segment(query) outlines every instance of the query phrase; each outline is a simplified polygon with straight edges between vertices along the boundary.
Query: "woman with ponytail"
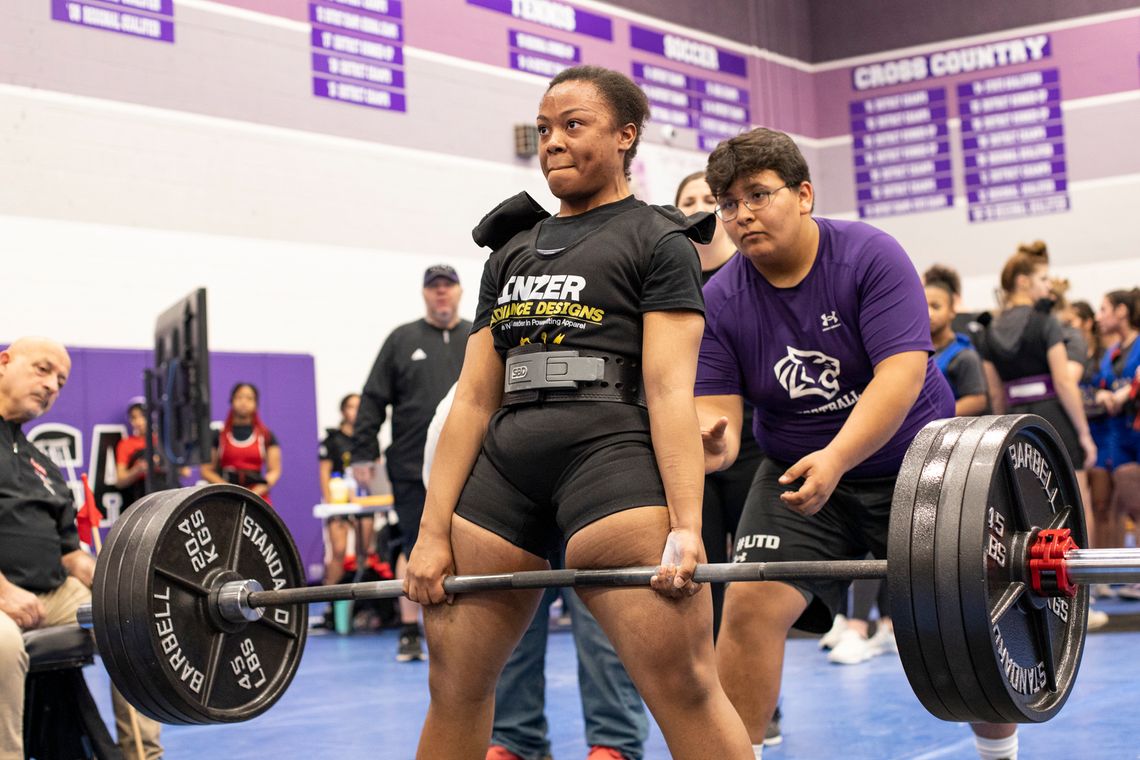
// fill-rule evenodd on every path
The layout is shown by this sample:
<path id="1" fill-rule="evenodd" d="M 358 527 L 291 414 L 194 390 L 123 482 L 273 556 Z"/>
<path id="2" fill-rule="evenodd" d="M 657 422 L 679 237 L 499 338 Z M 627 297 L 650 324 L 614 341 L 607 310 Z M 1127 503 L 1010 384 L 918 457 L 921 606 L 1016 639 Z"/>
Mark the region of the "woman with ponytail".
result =
<path id="1" fill-rule="evenodd" d="M 1096 462 L 1096 447 L 1092 439 L 1076 379 L 1068 368 L 1069 358 L 1060 324 L 1052 315 L 1036 307 L 1039 301 L 1050 298 L 1051 288 L 1047 256 L 1043 242 L 1023 247 L 1005 263 L 1000 280 L 1004 298 L 1004 309 L 987 327 L 980 347 L 986 373 L 992 408 L 995 413 L 1030 413 L 1042 416 L 1056 428 L 1065 444 L 1075 469 L 1082 471 Z"/>
<path id="2" fill-rule="evenodd" d="M 281 450 L 276 438 L 261 420 L 258 414 L 259 391 L 252 383 L 238 382 L 231 391 L 230 399 L 231 406 L 220 434 L 216 434 L 210 463 L 201 465 L 201 476 L 210 483 L 229 483 L 245 487 L 269 501 L 269 492 L 281 476 Z"/>

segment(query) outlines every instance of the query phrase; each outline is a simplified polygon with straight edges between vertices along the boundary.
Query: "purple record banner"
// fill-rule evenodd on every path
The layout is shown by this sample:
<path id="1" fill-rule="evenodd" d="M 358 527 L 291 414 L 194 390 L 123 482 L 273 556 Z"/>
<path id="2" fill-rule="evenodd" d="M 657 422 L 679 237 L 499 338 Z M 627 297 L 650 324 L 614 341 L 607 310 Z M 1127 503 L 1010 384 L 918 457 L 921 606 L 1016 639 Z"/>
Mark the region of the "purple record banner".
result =
<path id="1" fill-rule="evenodd" d="M 689 77 L 691 89 L 696 90 L 704 99 L 711 99 L 748 106 L 749 101 L 748 90 L 712 80 L 708 80 Z"/>
<path id="2" fill-rule="evenodd" d="M 651 102 L 650 105 L 650 119 L 654 124 L 663 125 L 669 125 L 688 128 L 694 126 L 692 115 L 686 110 L 657 105 Z"/>
<path id="3" fill-rule="evenodd" d="M 312 91 L 315 96 L 335 101 L 391 112 L 406 112 L 405 73 L 398 67 L 404 63 L 402 42 L 404 38 L 403 24 L 393 19 L 403 18 L 404 4 L 396 0 L 322 0 L 308 4 L 311 35 Z"/>
<path id="4" fill-rule="evenodd" d="M 170 17 L 174 16 L 174 0 L 98 0 L 93 4 L 97 5 L 116 6 L 121 7 L 127 11 L 133 13 L 137 12 L 147 14 L 153 14 Z"/>
<path id="5" fill-rule="evenodd" d="M 691 89 L 691 78 L 680 72 L 665 68 L 635 61 L 632 65 L 633 75 L 635 79 L 683 91 Z"/>
<path id="6" fill-rule="evenodd" d="M 953 184 L 948 135 L 947 91 L 940 87 L 897 93 L 851 102 L 848 109 L 853 138 L 856 198 L 860 218 L 871 218 L 944 209 L 953 207 Z"/>
<path id="7" fill-rule="evenodd" d="M 536 75 L 548 80 L 572 65 L 567 62 L 515 51 L 509 51 L 509 65 L 512 69 Z"/>
<path id="8" fill-rule="evenodd" d="M 751 116 L 748 106 L 748 94 L 745 89 L 719 82 L 691 76 L 676 70 L 634 60 L 632 64 L 633 79 L 645 93 L 651 104 L 651 118 L 655 123 L 697 128 L 699 132 L 698 145 L 703 146 L 710 141 L 718 142 L 747 130 L 751 124 Z"/>
<path id="9" fill-rule="evenodd" d="M 547 79 L 551 78 L 567 68 L 581 62 L 581 48 L 573 44 L 517 30 L 509 30 L 508 35 L 509 48 L 508 55 L 510 68 L 539 76 Z"/>
<path id="10" fill-rule="evenodd" d="M 341 32 L 334 32 L 329 30 L 313 29 L 311 33 L 311 45 L 317 51 L 326 51 L 392 64 L 403 65 L 402 47 Z"/>
<path id="11" fill-rule="evenodd" d="M 711 153 L 725 138 L 720 136 L 708 135 L 702 133 L 698 133 L 698 146 L 700 150 L 707 153 Z"/>
<path id="12" fill-rule="evenodd" d="M 607 41 L 613 41 L 613 21 L 607 17 L 585 11 L 570 4 L 553 0 L 467 0 L 468 4 L 511 16 L 517 19 L 534 23 L 553 29 L 584 35 Z"/>
<path id="13" fill-rule="evenodd" d="M 980 222 L 1062 212 L 1070 209 L 1061 104 L 1060 77 L 1058 69 L 1043 69 L 972 81 L 958 85 L 959 111 L 961 115 L 963 159 L 970 222 Z"/>
<path id="14" fill-rule="evenodd" d="M 511 29 L 508 36 L 509 47 L 521 53 L 539 55 L 544 57 L 569 63 L 580 63 L 582 59 L 580 47 L 572 44 L 530 33 Z"/>
<path id="15" fill-rule="evenodd" d="M 697 109 L 700 113 L 706 115 L 738 124 L 747 125 L 750 121 L 748 108 L 716 100 L 706 99 L 700 99 Z"/>
<path id="16" fill-rule="evenodd" d="M 315 52 L 312 55 L 312 68 L 314 73 L 392 88 L 404 88 L 404 72 L 398 69 L 369 62 L 345 57 L 328 55 Z"/>
<path id="17" fill-rule="evenodd" d="M 675 108 L 689 109 L 696 107 L 696 99 L 687 94 L 684 90 L 679 90 L 645 81 L 645 80 L 634 78 L 636 82 L 646 95 L 651 104 L 663 105 Z"/>
<path id="18" fill-rule="evenodd" d="M 403 5 L 402 0 L 322 0 L 327 6 L 338 6 L 345 9 L 378 16 L 399 19 L 403 18 Z"/>
<path id="19" fill-rule="evenodd" d="M 173 18 L 152 15 L 119 9 L 116 2 L 101 3 L 73 0 L 52 0 L 51 14 L 53 20 L 65 22 L 87 28 L 114 32 L 135 37 L 170 43 L 174 43 L 174 25 Z M 173 6 L 170 0 L 164 2 L 148 3 L 140 3 L 148 6 L 167 7 L 173 12 Z"/>
<path id="20" fill-rule="evenodd" d="M 394 42 L 403 42 L 403 32 L 401 24 L 391 20 L 345 10 L 320 3 L 310 2 L 309 7 L 309 21 L 315 26 L 328 27 L 382 40 Z"/>
<path id="21" fill-rule="evenodd" d="M 381 110 L 406 112 L 406 100 L 404 94 L 355 83 L 336 81 L 317 76 L 313 76 L 313 92 L 316 96 L 342 102 L 365 106 Z"/>

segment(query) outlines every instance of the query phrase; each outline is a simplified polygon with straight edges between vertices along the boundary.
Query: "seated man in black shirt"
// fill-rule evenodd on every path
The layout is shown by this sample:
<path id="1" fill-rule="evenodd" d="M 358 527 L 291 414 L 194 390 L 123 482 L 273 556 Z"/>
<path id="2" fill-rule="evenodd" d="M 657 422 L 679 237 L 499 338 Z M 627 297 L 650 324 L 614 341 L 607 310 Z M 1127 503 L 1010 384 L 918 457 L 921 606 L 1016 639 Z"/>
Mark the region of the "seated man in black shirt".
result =
<path id="1" fill-rule="evenodd" d="M 75 520 L 76 512 L 70 489 L 55 464 L 26 439 L 20 426 L 47 412 L 56 399 L 70 372 L 70 357 L 60 344 L 41 338 L 22 338 L 0 353 L 0 760 L 24 760 L 22 730 L 25 677 L 30 663 L 21 638 L 24 630 L 74 623 L 77 606 L 89 601 L 95 560 L 80 548 Z M 138 760 L 127 703 L 113 690 L 113 699 L 120 744 L 126 759 Z M 142 716 L 136 716 L 147 760 L 160 757 L 159 724 Z"/>

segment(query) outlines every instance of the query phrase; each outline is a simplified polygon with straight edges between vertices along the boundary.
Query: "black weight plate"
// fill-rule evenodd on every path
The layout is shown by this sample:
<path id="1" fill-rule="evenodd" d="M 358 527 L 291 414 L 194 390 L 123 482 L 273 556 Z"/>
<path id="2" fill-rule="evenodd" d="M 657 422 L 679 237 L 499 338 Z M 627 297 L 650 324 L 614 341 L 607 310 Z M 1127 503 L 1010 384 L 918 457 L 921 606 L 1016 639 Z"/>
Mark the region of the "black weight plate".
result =
<path id="1" fill-rule="evenodd" d="M 212 617 L 206 592 L 219 582 L 218 574 L 257 580 L 264 588 L 299 587 L 304 581 L 300 558 L 284 524 L 268 504 L 245 489 L 229 486 L 210 486 L 192 490 L 161 523 L 152 524 L 154 557 L 145 577 L 135 576 L 146 594 L 134 593 L 136 599 L 146 599 L 146 616 L 151 622 L 143 648 L 148 657 L 147 668 L 159 668 L 163 676 L 163 692 L 175 711 L 191 723 L 237 722 L 255 717 L 276 702 L 289 684 L 299 663 L 308 627 L 304 605 L 268 609 L 258 623 L 226 626 Z"/>
<path id="2" fill-rule="evenodd" d="M 139 687 L 131 681 L 131 673 L 122 660 L 127 650 L 121 641 L 121 617 L 118 611 L 118 600 L 123 597 L 122 565 L 129 554 L 125 549 L 128 536 L 145 512 L 145 503 L 153 499 L 149 495 L 138 502 L 138 507 L 121 515 L 112 526 L 97 559 L 92 586 L 92 620 L 97 650 L 114 685 L 127 701 L 138 707 L 135 693 Z"/>
<path id="3" fill-rule="evenodd" d="M 939 618 L 937 572 L 935 564 L 935 549 L 937 542 L 939 498 L 954 447 L 962 433 L 972 422 L 972 418 L 954 418 L 945 426 L 941 438 L 923 470 L 916 492 L 910 559 L 912 605 L 918 646 L 933 686 L 946 710 L 946 715 L 935 714 L 940 718 L 957 721 L 967 720 L 972 713 L 967 701 L 958 689 L 952 672 L 957 663 L 952 663 L 945 650 Z"/>
<path id="4" fill-rule="evenodd" d="M 146 644 L 151 623 L 148 613 L 146 593 L 140 582 L 155 559 L 155 530 L 166 522 L 176 505 L 193 489 L 174 489 L 160 492 L 149 513 L 129 535 L 133 553 L 124 566 L 124 601 L 120 601 L 120 610 L 125 619 L 132 621 L 130 626 L 124 626 L 124 643 L 129 653 L 126 662 L 139 689 L 143 693 L 147 708 L 156 714 L 151 717 L 165 716 L 164 723 L 187 724 L 187 717 L 168 698 L 168 690 L 165 677 L 146 657 Z"/>
<path id="5" fill-rule="evenodd" d="M 916 608 L 916 592 L 912 560 L 916 542 L 933 542 L 934 520 L 934 506 L 919 497 L 926 481 L 939 479 L 946 464 L 944 450 L 947 437 L 954 439 L 963 423 L 948 419 L 933 421 L 920 431 L 910 445 L 901 466 L 892 501 L 888 546 L 888 598 L 901 662 L 913 690 L 925 708 L 934 715 L 945 720 L 957 720 L 953 705 L 947 705 L 942 692 L 935 680 L 938 676 L 927 661 L 920 639 L 928 625 L 921 625 Z"/>
<path id="6" fill-rule="evenodd" d="M 163 619 L 151 618 L 151 593 L 146 585 L 159 559 L 161 550 L 157 542 L 158 536 L 184 501 L 192 497 L 197 488 L 167 490 L 154 506 L 151 517 L 131 536 L 137 551 L 127 573 L 127 596 L 131 601 L 129 615 L 140 624 L 131 626 L 126 640 L 132 651 L 141 654 L 130 657 L 130 665 L 146 690 L 152 707 L 170 716 L 168 722 L 179 724 L 191 724 L 195 721 L 171 686 L 168 672 L 161 667 L 162 657 L 153 657 L 149 645 L 152 627 L 166 625 Z M 187 645 L 191 649 L 207 645 L 215 631 L 208 629 L 203 633 L 200 628 L 195 631 L 205 637 Z M 204 601 L 208 593 L 203 585 L 195 596 L 203 603 L 199 608 L 199 620 L 206 620 Z M 178 653 L 162 651 L 161 655 L 169 657 Z"/>
<path id="7" fill-rule="evenodd" d="M 1088 546 L 1081 497 L 1072 465 L 1058 435 L 1046 420 L 1032 415 L 1005 416 L 982 438 L 971 465 L 963 501 L 963 536 L 960 559 L 963 622 L 979 681 L 993 706 L 1011 722 L 1042 722 L 1055 716 L 1069 696 L 1080 664 L 1087 627 L 1088 586 L 1081 586 L 1075 598 L 1045 599 L 1028 590 L 994 622 L 990 621 L 1007 591 L 1024 576 L 1025 570 L 1009 561 L 1015 537 L 1041 527 L 1069 527 L 1078 546 Z"/>
<path id="8" fill-rule="evenodd" d="M 931 682 L 918 646 L 911 599 L 910 554 L 914 500 L 921 474 L 929 456 L 940 438 L 940 430 L 949 420 L 945 419 L 931 422 L 919 431 L 906 452 L 893 493 L 888 542 L 888 602 L 902 664 L 914 691 L 924 705 L 928 700 L 941 704 Z"/>
<path id="9" fill-rule="evenodd" d="M 132 626 L 145 625 L 145 621 L 129 613 L 131 603 L 129 576 L 130 568 L 138 552 L 134 537 L 139 534 L 160 504 L 164 496 L 161 492 L 148 495 L 137 501 L 130 510 L 117 520 L 101 550 L 97 563 L 92 592 L 93 620 L 97 645 L 105 666 L 115 686 L 126 700 L 148 717 L 165 722 L 172 722 L 174 717 L 157 703 L 148 693 L 145 680 L 139 679 L 132 665 L 131 658 L 135 650 L 130 642 Z"/>
<path id="10" fill-rule="evenodd" d="M 92 586 L 92 625 L 97 649 L 113 682 L 123 691 L 120 683 L 126 679 L 123 669 L 118 665 L 125 649 L 119 642 L 119 626 L 118 601 L 121 596 L 122 574 L 121 566 L 128 553 L 124 551 L 127 536 L 145 511 L 145 503 L 152 497 L 146 497 L 138 502 L 141 509 L 128 511 L 116 520 L 106 538 L 97 559 Z"/>
<path id="11" fill-rule="evenodd" d="M 967 478 L 973 463 L 976 449 L 985 434 L 1000 418 L 991 416 L 975 418 L 959 437 L 950 455 L 948 465 L 942 481 L 938 507 L 934 549 L 936 594 L 941 646 L 952 666 L 951 676 L 970 713 L 962 717 L 971 722 L 1004 722 L 1004 717 L 989 702 L 975 672 L 977 666 L 972 662 L 962 619 L 961 598 L 970 591 L 962 591 L 963 584 L 969 589 L 978 584 L 977 572 L 971 577 L 959 573 L 960 543 L 975 537 L 977 530 L 964 510 L 963 497 Z"/>

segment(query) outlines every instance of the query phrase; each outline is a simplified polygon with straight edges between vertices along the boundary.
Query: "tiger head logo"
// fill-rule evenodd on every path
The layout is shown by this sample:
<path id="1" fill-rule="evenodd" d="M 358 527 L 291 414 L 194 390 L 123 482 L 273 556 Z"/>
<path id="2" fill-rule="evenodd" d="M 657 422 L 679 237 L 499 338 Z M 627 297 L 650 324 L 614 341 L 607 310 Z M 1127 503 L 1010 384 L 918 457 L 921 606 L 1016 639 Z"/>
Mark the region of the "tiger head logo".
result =
<path id="1" fill-rule="evenodd" d="M 840 361 L 819 351 L 803 350 L 787 347 L 787 355 L 775 365 L 774 370 L 781 385 L 788 391 L 790 398 L 795 399 L 812 395 L 822 396 L 826 401 L 832 399 L 839 391 L 838 377 L 840 373 Z"/>

